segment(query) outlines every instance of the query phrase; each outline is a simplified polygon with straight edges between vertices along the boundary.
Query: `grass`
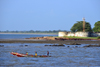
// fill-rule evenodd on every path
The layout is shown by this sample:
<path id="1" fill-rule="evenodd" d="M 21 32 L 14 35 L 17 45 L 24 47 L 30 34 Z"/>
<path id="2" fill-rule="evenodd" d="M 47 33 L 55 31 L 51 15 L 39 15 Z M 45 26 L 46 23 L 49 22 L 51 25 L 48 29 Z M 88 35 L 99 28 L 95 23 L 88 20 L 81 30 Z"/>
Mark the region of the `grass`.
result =
<path id="1" fill-rule="evenodd" d="M 100 36 L 98 36 L 97 39 L 100 39 Z"/>
<path id="2" fill-rule="evenodd" d="M 64 36 L 64 38 L 73 38 L 84 39 L 97 39 L 97 37 L 82 37 L 70 36 Z"/>

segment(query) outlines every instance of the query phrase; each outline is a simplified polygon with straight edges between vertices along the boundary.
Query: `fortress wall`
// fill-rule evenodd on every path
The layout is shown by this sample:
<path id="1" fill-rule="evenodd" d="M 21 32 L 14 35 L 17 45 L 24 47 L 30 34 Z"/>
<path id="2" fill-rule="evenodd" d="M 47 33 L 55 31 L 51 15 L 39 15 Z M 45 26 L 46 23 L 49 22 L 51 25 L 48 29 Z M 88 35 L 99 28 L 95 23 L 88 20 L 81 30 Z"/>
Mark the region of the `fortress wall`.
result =
<path id="1" fill-rule="evenodd" d="M 68 33 L 67 36 L 75 36 L 75 33 Z"/>
<path id="2" fill-rule="evenodd" d="M 59 32 L 58 35 L 60 37 L 67 36 L 71 36 L 84 37 L 88 37 L 89 36 L 89 32 L 77 32 L 73 33 L 69 32 L 70 33 L 66 32 Z"/>
<path id="3" fill-rule="evenodd" d="M 100 36 L 100 33 L 92 33 L 91 36 L 94 37 Z"/>
<path id="4" fill-rule="evenodd" d="M 99 36 L 100 36 L 100 33 L 95 33 Z"/>
<path id="5" fill-rule="evenodd" d="M 68 32 L 59 32 L 58 35 L 60 37 L 67 36 L 71 36 L 84 37 L 91 37 L 89 36 L 95 37 L 100 36 L 100 33 L 95 33 L 83 32 L 74 32 L 76 33 Z"/>
<path id="6" fill-rule="evenodd" d="M 68 33 L 66 32 L 59 32 L 58 35 L 60 37 L 67 36 Z"/>
<path id="7" fill-rule="evenodd" d="M 89 32 L 75 32 L 75 36 L 80 37 L 88 37 L 89 36 Z"/>

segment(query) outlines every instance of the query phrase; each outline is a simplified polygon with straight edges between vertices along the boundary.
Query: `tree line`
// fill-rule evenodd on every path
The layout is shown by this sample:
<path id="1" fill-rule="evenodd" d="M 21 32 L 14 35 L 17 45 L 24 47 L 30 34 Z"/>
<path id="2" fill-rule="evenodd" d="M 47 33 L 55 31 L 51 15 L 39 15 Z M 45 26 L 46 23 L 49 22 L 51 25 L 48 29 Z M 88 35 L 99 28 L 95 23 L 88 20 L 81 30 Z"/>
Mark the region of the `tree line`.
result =
<path id="1" fill-rule="evenodd" d="M 6 30 L 8 31 L 0 31 L 0 33 L 57 33 L 62 31 L 62 32 L 64 31 L 69 32 L 65 30 L 55 30 L 43 31 L 35 30 L 37 31 L 32 30 L 28 31 L 12 31 Z"/>

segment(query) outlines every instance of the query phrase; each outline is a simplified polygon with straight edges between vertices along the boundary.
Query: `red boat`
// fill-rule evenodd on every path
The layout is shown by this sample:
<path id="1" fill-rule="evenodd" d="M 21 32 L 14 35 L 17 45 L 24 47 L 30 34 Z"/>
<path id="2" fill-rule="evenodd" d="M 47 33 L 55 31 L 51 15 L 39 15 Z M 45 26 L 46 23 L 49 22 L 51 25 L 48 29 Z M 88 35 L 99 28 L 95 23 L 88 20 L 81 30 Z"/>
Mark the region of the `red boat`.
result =
<path id="1" fill-rule="evenodd" d="M 23 54 L 15 52 L 11 52 L 12 55 L 14 55 L 18 57 L 50 57 L 52 56 L 44 55 L 31 55 Z"/>
<path id="2" fill-rule="evenodd" d="M 27 54 L 22 54 L 15 52 L 11 52 L 11 54 L 16 56 L 19 57 L 27 57 Z"/>

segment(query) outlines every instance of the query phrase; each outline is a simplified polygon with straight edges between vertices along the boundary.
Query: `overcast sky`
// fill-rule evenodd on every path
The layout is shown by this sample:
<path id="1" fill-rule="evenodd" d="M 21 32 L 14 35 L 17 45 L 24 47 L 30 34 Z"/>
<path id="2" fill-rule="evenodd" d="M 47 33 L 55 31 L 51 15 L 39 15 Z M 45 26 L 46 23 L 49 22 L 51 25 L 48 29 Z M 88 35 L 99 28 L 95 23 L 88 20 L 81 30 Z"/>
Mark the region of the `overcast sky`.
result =
<path id="1" fill-rule="evenodd" d="M 92 28 L 94 27 L 95 22 L 100 21 L 100 0 L 0 0 L 0 31 L 7 31 L 5 30 L 13 31 L 20 31 L 37 30 L 43 30 L 41 31 L 50 30 L 65 30 L 70 31 L 70 29 L 74 24 L 75 23 L 77 22 L 75 21 L 82 21 L 82 18 L 85 17 L 86 21 L 90 23 Z"/>

